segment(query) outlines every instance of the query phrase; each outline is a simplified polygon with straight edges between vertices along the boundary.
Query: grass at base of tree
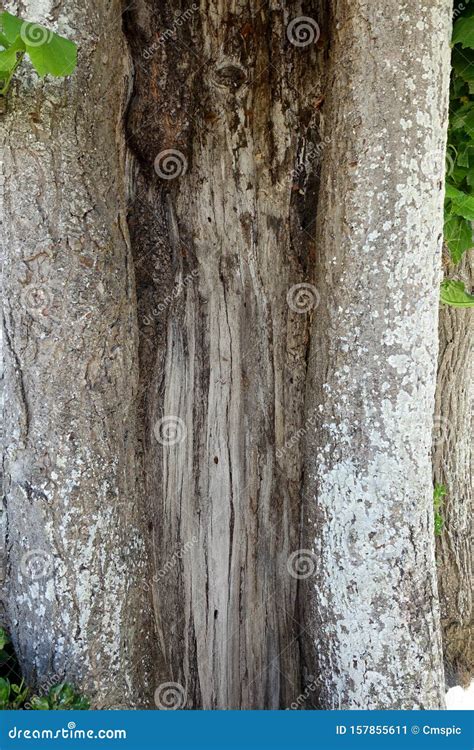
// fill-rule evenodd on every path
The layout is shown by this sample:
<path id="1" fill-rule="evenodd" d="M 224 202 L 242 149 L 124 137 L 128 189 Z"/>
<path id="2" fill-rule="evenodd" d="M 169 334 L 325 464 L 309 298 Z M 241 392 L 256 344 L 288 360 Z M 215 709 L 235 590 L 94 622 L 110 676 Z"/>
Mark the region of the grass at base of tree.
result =
<path id="1" fill-rule="evenodd" d="M 43 695 L 35 694 L 19 675 L 20 669 L 9 637 L 4 629 L 0 627 L 0 710 L 87 710 L 90 706 L 89 700 L 75 691 L 70 684 L 63 682 L 52 685 Z"/>

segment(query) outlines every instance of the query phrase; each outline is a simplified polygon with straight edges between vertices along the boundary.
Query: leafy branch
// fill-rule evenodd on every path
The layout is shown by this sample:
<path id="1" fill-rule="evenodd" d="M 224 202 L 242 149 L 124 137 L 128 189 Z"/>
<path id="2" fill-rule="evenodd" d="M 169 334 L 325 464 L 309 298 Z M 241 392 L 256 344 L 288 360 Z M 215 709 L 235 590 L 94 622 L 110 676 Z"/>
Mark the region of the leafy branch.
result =
<path id="1" fill-rule="evenodd" d="M 474 3 L 472 3 L 456 21 L 453 30 L 452 70 L 450 92 L 450 115 L 447 146 L 444 238 L 449 250 L 452 263 L 456 265 L 460 262 L 465 252 L 473 247 L 474 195 Z M 457 307 L 474 307 L 474 296 L 465 291 L 464 284 L 460 281 L 445 280 L 441 286 L 441 301 L 445 304 Z"/>
<path id="2" fill-rule="evenodd" d="M 53 32 L 42 25 L 26 21 L 3 10 L 0 14 L 0 97 L 5 97 L 8 92 L 14 73 L 26 54 L 40 78 L 48 74 L 58 77 L 70 75 L 75 69 L 77 62 L 77 47 L 75 43 Z"/>

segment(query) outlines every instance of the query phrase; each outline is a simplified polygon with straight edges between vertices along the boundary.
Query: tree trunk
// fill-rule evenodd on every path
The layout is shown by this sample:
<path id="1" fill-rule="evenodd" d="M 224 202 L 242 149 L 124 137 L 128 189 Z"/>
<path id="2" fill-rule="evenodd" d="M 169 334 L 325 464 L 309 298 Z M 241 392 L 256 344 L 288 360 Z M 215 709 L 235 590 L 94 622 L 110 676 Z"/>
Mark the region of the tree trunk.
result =
<path id="1" fill-rule="evenodd" d="M 473 504 L 472 479 L 472 417 L 473 395 L 472 338 L 473 330 L 471 310 L 442 306 L 440 311 L 439 330 L 439 358 L 435 413 L 435 425 L 433 454 L 434 482 L 445 486 L 447 491 L 441 511 L 445 523 L 437 540 L 438 580 L 443 638 L 446 681 L 449 687 L 459 684 L 467 686 L 474 676 L 474 639 L 472 599 L 472 544 L 471 539 Z M 467 253 L 460 268 L 448 268 L 448 274 L 464 280 L 468 289 L 473 287 L 473 251 Z"/>
<path id="2" fill-rule="evenodd" d="M 430 449 L 435 387 L 436 336 L 451 8 L 448 0 L 418 0 L 409 6 L 390 0 L 382 12 L 373 0 L 333 0 L 331 17 L 323 0 L 309 0 L 295 12 L 268 0 L 253 10 L 245 3 L 137 0 L 126 10 L 125 25 L 134 67 L 133 96 L 123 129 L 130 70 L 117 1 L 31 0 L 20 12 L 72 36 L 80 45 L 80 65 L 72 79 L 39 81 L 29 68 L 20 76 L 0 125 L 0 210 L 4 264 L 5 424 L 5 508 L 0 523 L 5 529 L 5 615 L 28 682 L 65 678 L 93 696 L 94 707 L 145 706 L 234 709 L 288 707 L 301 695 L 302 671 L 319 708 L 437 708 L 443 706 L 443 679 L 435 571 Z M 440 550 L 448 604 L 456 597 L 463 618 L 468 606 L 454 565 L 466 565 L 465 516 L 451 502 Z M 435 473 L 458 495 L 452 473 L 468 460 L 461 446 L 456 454 L 435 453 Z M 449 395 L 447 419 L 461 429 L 463 393 Z M 308 437 L 303 508 L 301 443 Z M 325 156 L 316 232 L 321 152 Z M 330 47 L 325 101 L 323 79 Z M 303 404 L 308 371 L 306 415 Z"/>
<path id="3" fill-rule="evenodd" d="M 7 604 L 9 625 L 26 679 L 36 684 L 62 676 L 90 694 L 97 707 L 146 705 L 153 697 L 150 667 L 154 649 L 150 624 L 148 596 L 143 586 L 148 568 L 142 522 L 144 501 L 141 468 L 137 459 L 136 406 L 138 392 L 136 299 L 125 213 L 123 110 L 127 88 L 128 60 L 121 28 L 121 3 L 99 0 L 51 2 L 40 3 L 21 3 L 21 13 L 71 36 L 80 46 L 79 70 L 69 80 L 39 79 L 29 67 L 18 78 L 0 127 L 4 164 L 2 236 L 4 254 L 5 432 L 6 451 L 4 458 L 7 525 Z M 19 3 L 6 3 L 8 11 L 18 12 Z"/>
<path id="4" fill-rule="evenodd" d="M 313 326 L 306 416 L 317 424 L 309 432 L 304 519 L 306 527 L 303 547 L 313 552 L 315 575 L 305 581 L 302 602 L 305 613 L 304 661 L 306 677 L 316 677 L 318 706 L 329 709 L 435 709 L 443 706 L 443 680 L 434 553 L 433 510 L 430 450 L 435 387 L 444 165 L 450 62 L 451 3 L 447 0 L 418 0 L 410 5 L 390 0 L 383 5 L 368 0 L 335 0 L 333 9 L 328 100 L 324 107 L 332 141 L 324 152 L 317 234 L 317 286 L 321 300 Z"/>
<path id="5" fill-rule="evenodd" d="M 301 16 L 265 2 L 254 12 L 245 4 L 233 4 L 232 9 L 214 0 L 201 0 L 185 12 L 178 1 L 158 3 L 141 0 L 128 11 L 127 28 L 135 65 L 135 89 L 128 120 L 129 140 L 136 161 L 131 170 L 134 196 L 130 219 L 138 284 L 142 339 L 143 447 L 146 458 L 149 497 L 154 497 L 155 597 L 165 681 L 175 683 L 181 706 L 210 709 L 277 708 L 288 705 L 300 692 L 298 628 L 296 620 L 296 579 L 287 572 L 287 558 L 297 546 L 300 506 L 301 459 L 299 450 L 309 320 L 314 301 L 311 280 L 317 183 L 320 88 L 318 72 L 325 48 L 318 45 L 320 14 L 318 3 L 312 2 L 300 37 L 294 19 Z"/>

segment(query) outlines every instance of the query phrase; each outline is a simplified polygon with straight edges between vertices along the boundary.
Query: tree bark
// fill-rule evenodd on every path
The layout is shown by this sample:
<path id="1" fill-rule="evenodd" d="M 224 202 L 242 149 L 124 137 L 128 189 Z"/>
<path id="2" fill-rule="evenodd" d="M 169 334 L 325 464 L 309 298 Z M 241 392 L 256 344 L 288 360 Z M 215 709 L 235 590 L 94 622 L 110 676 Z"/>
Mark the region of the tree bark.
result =
<path id="1" fill-rule="evenodd" d="M 460 684 L 466 687 L 474 676 L 474 634 L 472 588 L 472 543 L 471 539 L 473 504 L 472 477 L 472 422 L 473 388 L 472 341 L 473 328 L 471 311 L 442 305 L 440 310 L 439 331 L 439 353 L 438 376 L 435 407 L 435 425 L 433 454 L 434 482 L 445 486 L 447 491 L 441 511 L 445 523 L 437 540 L 436 551 L 446 680 L 449 687 Z M 473 282 L 473 252 L 469 251 L 458 269 L 448 266 L 446 275 L 464 280 L 467 289 L 471 289 Z"/>
<path id="2" fill-rule="evenodd" d="M 300 692 L 298 626 L 296 619 L 296 578 L 288 574 L 287 558 L 298 545 L 301 471 L 299 435 L 302 425 L 308 325 L 314 302 L 312 288 L 294 286 L 311 282 L 319 147 L 320 68 L 325 44 L 318 44 L 321 13 L 318 2 L 309 3 L 305 45 L 291 42 L 293 14 L 264 1 L 255 11 L 242 2 L 229 7 L 213 0 L 193 4 L 190 16 L 178 2 L 155 3 L 141 0 L 128 11 L 127 28 L 135 65 L 135 88 L 128 120 L 129 142 L 135 159 L 131 172 L 134 195 L 130 219 L 138 283 L 142 339 L 143 443 L 147 469 L 147 493 L 154 498 L 155 600 L 165 678 L 182 686 L 186 708 L 224 709 L 275 708 L 287 706 Z"/>
<path id="3" fill-rule="evenodd" d="M 147 705 L 153 698 L 152 662 L 154 648 L 145 581 L 149 576 L 142 519 L 144 512 L 142 469 L 137 458 L 136 409 L 138 390 L 136 301 L 125 209 L 123 112 L 128 83 L 129 63 L 121 27 L 121 3 L 100 1 L 51 1 L 21 3 L 21 14 L 70 36 L 80 45 L 80 63 L 71 79 L 39 79 L 28 66 L 17 78 L 0 131 L 4 165 L 4 186 L 2 218 L 5 368 L 5 469 L 7 583 L 6 594 L 9 627 L 27 681 L 34 684 L 64 678 L 90 694 L 96 707 Z M 20 4 L 11 2 L 6 9 L 18 13 Z"/>
<path id="4" fill-rule="evenodd" d="M 430 451 L 435 388 L 444 166 L 450 61 L 451 2 L 444 0 L 406 4 L 391 0 L 383 5 L 368 0 L 335 0 L 333 9 L 328 98 L 324 108 L 332 139 L 324 153 L 317 234 L 318 254 L 316 276 L 321 302 L 313 326 L 306 416 L 317 423 L 309 432 L 305 485 L 304 544 L 314 555 L 314 576 L 305 580 L 302 597 L 307 636 L 303 641 L 306 678 L 316 678 L 318 706 L 329 709 L 435 709 L 444 706 L 443 679 L 434 552 L 433 509 Z"/>

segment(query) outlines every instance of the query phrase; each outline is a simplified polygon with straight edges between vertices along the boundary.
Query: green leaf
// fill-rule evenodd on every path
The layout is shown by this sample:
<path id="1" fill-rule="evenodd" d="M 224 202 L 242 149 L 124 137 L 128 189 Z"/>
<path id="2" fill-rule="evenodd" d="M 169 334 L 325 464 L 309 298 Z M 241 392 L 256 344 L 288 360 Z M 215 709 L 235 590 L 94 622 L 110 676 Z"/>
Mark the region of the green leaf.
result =
<path id="1" fill-rule="evenodd" d="M 24 21 L 21 19 L 5 11 L 0 14 L 0 29 L 4 38 L 7 40 L 8 44 L 12 44 L 21 35 L 21 31 Z"/>
<path id="2" fill-rule="evenodd" d="M 469 220 L 474 220 L 474 195 L 469 195 L 460 190 L 447 181 L 445 190 L 446 198 L 452 201 L 452 205 L 450 208 L 449 213 L 454 213 Z"/>
<path id="3" fill-rule="evenodd" d="M 39 46 L 32 46 L 26 43 L 26 48 L 31 61 L 37 72 L 41 77 L 48 74 L 58 77 L 70 75 L 75 69 L 77 62 L 77 48 L 75 44 L 69 40 L 50 32 L 51 36 L 49 41 Z"/>
<path id="4" fill-rule="evenodd" d="M 456 159 L 457 162 L 460 166 L 468 168 L 470 157 L 472 160 L 472 155 L 474 147 L 472 143 L 468 142 L 463 143 L 458 152 Z M 466 123 L 466 129 L 470 128 Z M 473 128 L 474 126 L 474 117 L 473 118 Z M 474 110 L 472 114 L 474 115 Z"/>
<path id="5" fill-rule="evenodd" d="M 65 684 L 61 686 L 60 691 L 56 694 L 57 701 L 60 706 L 64 706 L 69 704 L 73 702 L 75 695 L 73 688 L 69 684 Z"/>
<path id="6" fill-rule="evenodd" d="M 444 226 L 444 237 L 450 251 L 451 258 L 454 263 L 458 263 L 465 251 L 469 249 L 473 246 L 472 226 L 468 220 L 456 215 L 450 215 L 446 220 Z"/>
<path id="7" fill-rule="evenodd" d="M 474 166 L 473 166 L 471 167 L 470 167 L 466 175 L 466 181 L 468 186 L 474 188 Z"/>
<path id="8" fill-rule="evenodd" d="M 2 12 L 0 16 L 0 24 L 3 29 L 3 33 L 9 44 L 14 44 L 18 37 L 22 41 L 34 67 L 40 76 L 48 74 L 59 77 L 71 74 L 77 65 L 77 47 L 74 43 L 38 24 L 25 21 L 7 12 Z"/>
<path id="9" fill-rule="evenodd" d="M 0 678 L 0 704 L 8 704 L 9 700 L 10 692 L 10 684 L 8 679 L 4 678 Z"/>
<path id="10" fill-rule="evenodd" d="M 12 708 L 18 710 L 22 708 L 28 696 L 28 690 L 27 688 L 22 692 L 14 699 Z"/>
<path id="11" fill-rule="evenodd" d="M 465 194 L 456 187 L 456 186 L 449 182 L 446 182 L 445 188 L 445 192 L 446 198 L 450 199 L 455 200 L 461 199 Z"/>
<path id="12" fill-rule="evenodd" d="M 452 170 L 448 166 L 448 172 L 447 176 L 451 178 L 457 185 L 461 185 L 464 179 L 468 177 L 470 171 L 465 167 L 461 167 L 456 165 Z M 449 163 L 447 160 L 447 166 Z"/>
<path id="13" fill-rule="evenodd" d="M 453 44 L 460 43 L 463 48 L 469 48 L 474 49 L 474 25 L 472 17 L 461 17 L 454 23 L 452 42 Z"/>
<path id="14" fill-rule="evenodd" d="M 49 710 L 49 703 L 47 697 L 32 696 L 30 703 L 32 710 Z"/>
<path id="15" fill-rule="evenodd" d="M 473 129 L 474 121 L 474 107 L 473 103 L 469 102 L 463 104 L 459 109 L 452 114 L 449 125 L 450 129 L 454 130 L 463 129 L 467 127 L 471 130 Z"/>
<path id="16" fill-rule="evenodd" d="M 461 17 L 455 22 L 453 30 L 452 43 L 455 44 L 459 43 L 464 48 L 474 48 L 474 25 L 471 17 Z"/>
<path id="17" fill-rule="evenodd" d="M 447 305 L 459 308 L 467 308 L 474 307 L 474 296 L 466 292 L 464 283 L 460 281 L 446 280 L 441 283 L 441 301 Z"/>
<path id="18" fill-rule="evenodd" d="M 5 50 L 0 51 L 0 69 L 2 72 L 1 77 L 4 71 L 9 74 L 16 65 L 19 58 L 25 50 L 25 45 L 19 37 L 14 43 Z"/>
<path id="19" fill-rule="evenodd" d="M 90 706 L 89 700 L 84 696 L 79 695 L 69 683 L 61 683 L 52 687 L 49 691 L 47 696 L 34 696 L 31 700 L 32 709 L 37 710 L 88 710 Z"/>

